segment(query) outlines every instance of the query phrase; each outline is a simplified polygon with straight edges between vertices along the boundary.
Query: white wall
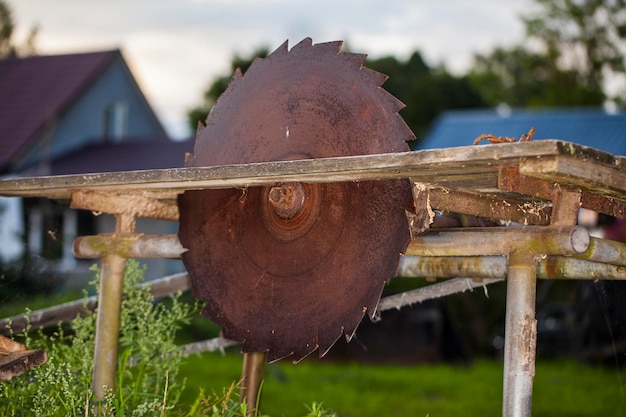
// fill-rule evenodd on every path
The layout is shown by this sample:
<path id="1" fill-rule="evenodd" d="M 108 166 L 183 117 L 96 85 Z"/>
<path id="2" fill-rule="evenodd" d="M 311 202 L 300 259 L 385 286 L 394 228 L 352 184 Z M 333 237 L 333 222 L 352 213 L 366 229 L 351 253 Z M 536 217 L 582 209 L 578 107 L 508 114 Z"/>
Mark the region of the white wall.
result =
<path id="1" fill-rule="evenodd" d="M 14 259 L 22 255 L 24 251 L 23 241 L 22 236 L 24 232 L 24 228 L 22 214 L 22 198 L 14 198 L 0 197 L 0 257 L 2 261 L 6 261 Z"/>

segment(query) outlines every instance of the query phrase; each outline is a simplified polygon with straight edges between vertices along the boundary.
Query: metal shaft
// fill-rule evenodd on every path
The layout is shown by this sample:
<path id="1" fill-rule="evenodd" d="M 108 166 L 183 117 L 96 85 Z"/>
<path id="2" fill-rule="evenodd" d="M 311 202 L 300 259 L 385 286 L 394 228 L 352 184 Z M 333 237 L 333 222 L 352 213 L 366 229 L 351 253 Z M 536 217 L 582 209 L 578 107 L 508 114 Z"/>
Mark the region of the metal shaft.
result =
<path id="1" fill-rule="evenodd" d="M 524 247 L 537 254 L 548 255 L 574 255 L 584 253 L 590 247 L 590 237 L 588 231 L 580 226 L 528 226 L 524 227 L 485 227 L 432 230 L 426 234 L 415 237 L 410 243 L 405 254 L 411 256 L 472 256 L 507 255 L 518 248 Z"/>
<path id="2" fill-rule="evenodd" d="M 107 234 L 100 234 L 93 236 L 84 236 L 76 238 L 73 245 L 73 251 L 75 256 L 81 259 L 94 259 L 99 258 L 108 254 L 115 253 L 126 258 L 167 258 L 174 259 L 179 258 L 185 250 L 180 243 L 177 236 L 173 234 L 161 235 L 128 234 L 123 236 Z"/>
<path id="3" fill-rule="evenodd" d="M 533 379 L 535 374 L 536 336 L 535 301 L 536 297 L 536 267 L 535 262 L 531 255 L 520 250 L 512 253 L 509 257 L 508 276 L 507 283 L 505 347 L 504 352 L 504 381 L 503 404 L 502 413 L 503 417 L 530 417 L 532 409 L 532 399 Z"/>
<path id="4" fill-rule="evenodd" d="M 241 401 L 245 401 L 247 405 L 247 417 L 251 417 L 259 415 L 258 410 L 260 405 L 258 401 L 260 388 L 264 377 L 265 364 L 266 360 L 266 353 L 252 352 L 254 353 L 244 353 L 243 362 L 242 380 L 241 385 Z"/>
<path id="5" fill-rule="evenodd" d="M 97 323 L 95 339 L 94 366 L 92 386 L 97 399 L 101 401 L 105 397 L 106 389 L 115 389 L 115 377 L 118 354 L 118 344 L 125 263 L 125 259 L 117 254 L 110 254 L 102 257 L 97 316 Z M 116 216 L 116 233 L 133 233 L 135 225 L 135 217 L 130 215 L 122 214 Z"/>
<path id="6" fill-rule="evenodd" d="M 456 257 L 432 256 L 402 256 L 399 263 L 398 276 L 419 278 L 424 277 L 451 278 L 461 277 L 484 278 L 507 278 L 508 260 L 503 256 L 460 256 Z M 599 279 L 626 280 L 626 263 L 615 265 L 581 259 L 555 255 L 550 255 L 539 261 L 537 267 L 537 275 L 539 279 L 561 279 L 594 280 Z"/>

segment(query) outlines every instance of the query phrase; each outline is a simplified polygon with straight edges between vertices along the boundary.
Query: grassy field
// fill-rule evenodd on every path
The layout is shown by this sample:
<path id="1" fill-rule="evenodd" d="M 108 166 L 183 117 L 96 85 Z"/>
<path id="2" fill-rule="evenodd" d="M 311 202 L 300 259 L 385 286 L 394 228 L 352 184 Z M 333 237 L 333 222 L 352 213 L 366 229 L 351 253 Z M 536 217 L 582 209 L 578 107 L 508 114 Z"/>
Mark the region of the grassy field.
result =
<path id="1" fill-rule="evenodd" d="M 335 411 L 339 417 L 402 416 L 456 417 L 461 416 L 501 416 L 502 379 L 502 364 L 498 361 L 479 361 L 469 367 L 439 366 L 369 366 L 354 364 L 335 364 L 312 360 L 307 360 L 296 366 L 287 361 L 268 365 L 263 390 L 261 408 L 263 413 L 273 417 L 306 415 L 305 405 L 316 401 Z M 626 373 L 615 368 L 592 367 L 569 361 L 538 362 L 533 397 L 533 417 L 552 416 L 570 417 L 626 415 Z M 181 370 L 187 378 L 185 401 L 191 402 L 201 386 L 207 392 L 219 392 L 240 377 L 241 357 L 237 354 L 206 354 L 190 358 Z"/>
<path id="2" fill-rule="evenodd" d="M 461 416 L 501 416 L 502 388 L 502 361 L 479 360 L 469 367 L 447 365 L 431 366 L 370 366 L 355 364 L 341 364 L 313 359 L 308 359 L 296 366 L 285 360 L 267 366 L 261 406 L 262 413 L 274 417 L 307 415 L 306 405 L 321 401 L 325 408 L 334 410 L 339 417 L 400 416 L 456 417 Z M 533 395 L 533 417 L 626 416 L 626 372 L 616 366 L 592 367 L 571 361 L 538 361 Z M 188 410 L 202 387 L 205 393 L 218 393 L 240 379 L 241 357 L 236 351 L 226 355 L 206 354 L 189 357 L 181 369 L 181 375 L 187 378 L 187 387 L 182 399 L 187 405 L 179 408 Z M 203 324 L 189 327 L 178 343 L 186 343 L 198 337 L 191 329 L 199 329 L 204 338 L 218 331 L 195 313 L 194 318 Z M 29 305 L 34 309 L 57 303 L 42 297 Z M 3 303 L 4 316 L 24 312 L 23 307 L 8 309 L 8 303 Z"/>

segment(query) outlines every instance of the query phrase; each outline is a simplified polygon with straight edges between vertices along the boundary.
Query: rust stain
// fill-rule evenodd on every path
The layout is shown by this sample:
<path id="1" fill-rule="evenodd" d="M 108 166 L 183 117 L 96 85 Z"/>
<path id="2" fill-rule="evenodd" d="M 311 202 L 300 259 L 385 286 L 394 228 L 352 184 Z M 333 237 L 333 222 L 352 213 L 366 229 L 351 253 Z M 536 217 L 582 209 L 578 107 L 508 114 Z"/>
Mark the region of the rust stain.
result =
<path id="1" fill-rule="evenodd" d="M 537 343 L 537 321 L 534 317 L 526 316 L 522 327 L 521 353 L 522 370 L 529 375 L 534 376 L 535 372 L 536 345 Z"/>

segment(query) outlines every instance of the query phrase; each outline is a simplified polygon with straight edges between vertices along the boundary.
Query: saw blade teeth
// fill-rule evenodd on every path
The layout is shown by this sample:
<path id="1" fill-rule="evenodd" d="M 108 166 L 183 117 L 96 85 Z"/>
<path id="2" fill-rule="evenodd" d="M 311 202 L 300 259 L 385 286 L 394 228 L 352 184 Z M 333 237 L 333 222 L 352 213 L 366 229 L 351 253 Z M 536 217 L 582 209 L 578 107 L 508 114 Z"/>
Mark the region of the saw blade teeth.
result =
<path id="1" fill-rule="evenodd" d="M 318 43 L 312 46 L 319 51 L 322 51 L 323 53 L 327 53 L 330 55 L 334 54 L 336 55 L 340 54 L 340 51 L 343 44 L 343 41 L 330 41 L 332 42 L 328 42 Z"/>
<path id="2" fill-rule="evenodd" d="M 199 120 L 198 120 L 196 132 L 196 136 L 195 138 L 196 142 L 197 142 L 202 133 L 206 128 L 206 124 Z M 207 121 L 209 116 L 211 113 L 211 111 L 209 111 L 205 120 L 205 122 Z"/>
<path id="3" fill-rule="evenodd" d="M 344 52 L 339 54 L 342 57 L 347 61 L 361 69 L 365 69 L 364 68 L 363 66 L 367 57 L 367 54 L 363 54 L 351 53 Z"/>
<path id="4" fill-rule="evenodd" d="M 361 67 L 360 74 L 363 78 L 365 80 L 372 83 L 377 86 L 380 87 L 387 81 L 389 77 L 385 74 L 371 69 L 366 67 Z"/>
<path id="5" fill-rule="evenodd" d="M 353 322 L 343 326 L 342 330 L 345 338 L 347 342 L 350 342 L 351 340 L 354 336 L 359 325 L 365 316 L 366 314 L 367 307 L 363 307 L 361 316 Z"/>
<path id="6" fill-rule="evenodd" d="M 278 56 L 285 55 L 288 53 L 288 40 L 286 40 L 286 41 L 270 54 L 269 53 L 268 58 L 270 57 L 274 57 Z"/>
<path id="7" fill-rule="evenodd" d="M 328 352 L 337 341 L 342 336 L 344 327 L 342 326 L 337 333 L 334 333 L 329 330 L 323 334 L 318 334 L 319 356 L 321 358 L 327 354 Z"/>
<path id="8" fill-rule="evenodd" d="M 234 72 L 230 82 L 232 83 L 240 81 L 243 77 L 243 73 L 241 69 L 240 67 L 236 68 Z"/>
<path id="9" fill-rule="evenodd" d="M 268 350 L 267 351 L 267 362 L 270 363 L 278 361 L 285 358 L 293 355 L 293 351 L 289 350 L 286 350 L 280 346 L 277 346 L 273 348 Z"/>
<path id="10" fill-rule="evenodd" d="M 382 99 L 391 110 L 397 113 L 407 106 L 404 103 L 393 95 L 379 86 L 381 101 Z"/>
<path id="11" fill-rule="evenodd" d="M 417 139 L 416 135 L 414 133 L 398 113 L 398 117 L 397 128 L 399 129 L 403 129 L 403 135 L 404 139 L 403 140 L 408 143 L 413 141 Z"/>
<path id="12" fill-rule="evenodd" d="M 312 39 L 308 37 L 307 37 L 292 47 L 290 51 L 292 54 L 297 53 L 302 50 L 306 50 L 306 49 L 311 47 L 312 45 Z"/>
<path id="13" fill-rule="evenodd" d="M 307 357 L 317 349 L 317 345 L 314 346 L 306 347 L 305 347 L 301 349 L 298 349 L 293 352 L 293 357 L 292 361 L 295 365 L 301 361 Z"/>

